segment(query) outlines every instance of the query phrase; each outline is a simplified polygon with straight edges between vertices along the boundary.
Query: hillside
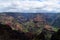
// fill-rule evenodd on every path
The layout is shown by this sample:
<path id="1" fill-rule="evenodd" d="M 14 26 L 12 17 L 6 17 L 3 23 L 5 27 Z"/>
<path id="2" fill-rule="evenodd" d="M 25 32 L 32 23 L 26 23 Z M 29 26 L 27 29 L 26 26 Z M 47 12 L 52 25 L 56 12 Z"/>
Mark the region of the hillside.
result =
<path id="1" fill-rule="evenodd" d="M 5 13 L 0 13 L 0 34 L 3 34 L 1 35 L 0 35 L 0 39 L 3 40 L 9 40 L 7 39 L 14 40 L 21 40 L 19 39 L 24 40 L 39 40 L 42 39 L 40 40 L 45 40 L 45 39 L 48 40 L 51 38 L 52 34 L 58 31 L 60 27 L 60 14 L 58 13 L 20 13 L 14 12 L 16 13 L 8 12 L 3 12 Z M 8 39 L 7 37 L 8 35 Z M 13 35 L 13 36 L 12 37 L 12 35 Z M 19 35 L 19 36 L 18 37 L 18 35 Z M 44 39 L 43 39 L 43 38 L 44 38 Z"/>
<path id="2" fill-rule="evenodd" d="M 0 21 L 3 25 L 4 24 L 10 25 L 13 30 L 18 30 L 26 32 L 30 32 L 28 31 L 32 32 L 36 32 L 34 31 L 38 32 L 36 31 L 41 29 L 39 28 L 43 29 L 45 26 L 46 25 L 48 25 L 54 27 L 60 27 L 60 22 L 59 24 L 60 20 L 59 22 L 60 16 L 60 14 L 58 12 L 57 14 L 51 13 L 16 13 L 18 12 L 14 13 L 8 12 L 10 13 L 6 12 L 8 13 L 4 12 L 6 13 L 0 13 Z M 59 16 L 59 17 L 58 18 L 58 16 Z M 41 28 L 41 27 L 42 27 L 43 28 Z"/>

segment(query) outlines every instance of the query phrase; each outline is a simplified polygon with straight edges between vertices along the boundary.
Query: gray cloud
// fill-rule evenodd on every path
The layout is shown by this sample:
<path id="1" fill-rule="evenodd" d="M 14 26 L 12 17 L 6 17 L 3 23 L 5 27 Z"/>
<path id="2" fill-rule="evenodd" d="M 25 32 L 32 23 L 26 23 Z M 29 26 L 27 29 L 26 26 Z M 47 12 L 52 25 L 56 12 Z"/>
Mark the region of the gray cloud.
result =
<path id="1" fill-rule="evenodd" d="M 25 1 L 20 0 L 16 0 L 18 1 L 14 0 L 13 1 L 11 0 L 7 1 L 7 0 L 3 2 L 4 1 L 0 0 L 1 4 L 0 2 L 0 12 L 24 12 L 29 13 L 30 12 L 35 13 L 40 12 L 38 13 L 42 12 L 46 12 L 51 13 L 49 12 L 54 13 L 60 13 L 60 2 L 59 4 L 60 1 L 58 0 L 37 0 L 39 1 L 35 0 L 37 1 L 32 0 L 34 1 L 28 0 L 23 0 Z"/>

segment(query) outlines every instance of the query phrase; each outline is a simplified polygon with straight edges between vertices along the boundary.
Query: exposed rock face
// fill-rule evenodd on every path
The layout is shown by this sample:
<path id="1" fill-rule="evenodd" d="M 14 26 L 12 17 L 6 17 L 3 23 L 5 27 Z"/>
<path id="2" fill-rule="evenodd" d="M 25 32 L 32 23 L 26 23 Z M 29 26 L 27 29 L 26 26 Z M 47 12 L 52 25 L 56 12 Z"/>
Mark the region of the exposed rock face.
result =
<path id="1" fill-rule="evenodd" d="M 46 24 L 44 27 L 46 29 L 50 31 L 53 31 L 53 27 L 49 25 Z"/>
<path id="2" fill-rule="evenodd" d="M 17 21 L 15 18 L 6 14 L 2 15 L 4 14 L 0 14 L 0 22 L 3 24 L 9 25 L 13 30 L 18 30 L 22 31 L 23 27 L 22 29 L 22 24 L 21 24 L 18 22 Z"/>
<path id="3" fill-rule="evenodd" d="M 46 22 L 44 17 L 42 16 L 44 15 L 38 14 L 37 14 L 35 18 L 33 20 L 36 22 L 41 24 L 41 25 L 45 23 Z"/>

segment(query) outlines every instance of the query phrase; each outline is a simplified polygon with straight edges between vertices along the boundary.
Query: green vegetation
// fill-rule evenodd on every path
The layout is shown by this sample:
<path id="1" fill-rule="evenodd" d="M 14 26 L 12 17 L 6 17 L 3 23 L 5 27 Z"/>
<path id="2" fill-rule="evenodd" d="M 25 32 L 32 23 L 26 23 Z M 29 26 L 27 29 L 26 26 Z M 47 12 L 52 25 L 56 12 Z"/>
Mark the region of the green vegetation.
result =
<path id="1" fill-rule="evenodd" d="M 53 30 L 57 32 L 59 28 L 55 27 L 53 27 Z"/>

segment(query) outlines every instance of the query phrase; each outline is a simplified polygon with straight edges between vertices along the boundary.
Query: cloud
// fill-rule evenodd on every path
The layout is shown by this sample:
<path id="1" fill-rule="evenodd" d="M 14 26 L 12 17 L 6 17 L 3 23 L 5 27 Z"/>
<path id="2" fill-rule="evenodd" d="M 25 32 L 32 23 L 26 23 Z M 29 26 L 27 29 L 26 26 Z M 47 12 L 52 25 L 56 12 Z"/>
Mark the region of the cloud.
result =
<path id="1" fill-rule="evenodd" d="M 45 13 L 60 13 L 60 0 L 34 0 L 36 1 L 32 0 L 34 1 L 30 0 L 22 0 L 24 1 L 20 0 L 15 1 L 17 0 L 15 0 L 11 1 L 13 0 L 6 1 L 8 0 L 4 1 L 0 1 L 1 2 L 0 5 L 0 12 L 19 12 L 26 13 L 24 12 L 29 13 L 42 13 L 40 12 Z"/>

